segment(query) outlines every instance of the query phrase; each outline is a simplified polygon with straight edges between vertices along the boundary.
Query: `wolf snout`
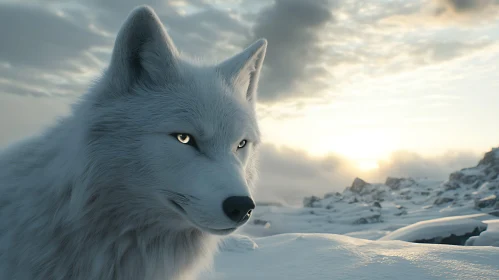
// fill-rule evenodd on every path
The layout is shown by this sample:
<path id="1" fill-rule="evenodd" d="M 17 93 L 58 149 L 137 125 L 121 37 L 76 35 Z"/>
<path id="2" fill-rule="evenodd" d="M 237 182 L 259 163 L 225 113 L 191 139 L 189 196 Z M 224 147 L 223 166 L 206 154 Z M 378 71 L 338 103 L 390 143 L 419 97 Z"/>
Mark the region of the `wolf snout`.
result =
<path id="1" fill-rule="evenodd" d="M 251 215 L 252 211 L 255 207 L 255 204 L 252 198 L 248 196 L 231 196 L 224 200 L 223 205 L 223 210 L 226 216 L 230 218 L 233 221 L 237 223 L 243 223 L 247 221 Z"/>

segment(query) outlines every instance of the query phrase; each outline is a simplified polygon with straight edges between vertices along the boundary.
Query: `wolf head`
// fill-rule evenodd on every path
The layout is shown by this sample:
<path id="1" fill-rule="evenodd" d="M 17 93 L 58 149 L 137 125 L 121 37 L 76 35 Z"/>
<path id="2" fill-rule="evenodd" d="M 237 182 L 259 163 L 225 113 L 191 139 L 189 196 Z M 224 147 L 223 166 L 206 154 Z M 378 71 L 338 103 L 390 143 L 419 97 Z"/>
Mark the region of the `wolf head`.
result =
<path id="1" fill-rule="evenodd" d="M 238 54 L 217 65 L 198 65 L 182 58 L 153 10 L 145 5 L 133 10 L 118 33 L 109 67 L 94 89 L 87 115 L 89 124 L 88 145 L 93 173 L 100 185 L 93 190 L 92 201 L 105 200 L 106 205 L 113 205 L 124 213 L 114 215 L 148 223 L 162 223 L 172 230 L 194 228 L 214 234 L 228 234 L 246 222 L 254 206 L 251 193 L 255 172 L 254 168 L 255 154 L 259 141 L 259 131 L 255 114 L 256 91 L 267 43 L 265 39 L 260 39 Z"/>

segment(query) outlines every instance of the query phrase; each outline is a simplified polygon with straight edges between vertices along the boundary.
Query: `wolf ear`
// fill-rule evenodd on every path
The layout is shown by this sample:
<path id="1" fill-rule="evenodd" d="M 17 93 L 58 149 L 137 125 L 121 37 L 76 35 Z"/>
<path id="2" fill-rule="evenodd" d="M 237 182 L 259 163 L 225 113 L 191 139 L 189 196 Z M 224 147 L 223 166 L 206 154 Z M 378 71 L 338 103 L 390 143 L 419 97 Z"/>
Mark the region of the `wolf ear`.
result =
<path id="1" fill-rule="evenodd" d="M 252 102 L 256 102 L 257 89 L 261 70 L 267 47 L 267 39 L 259 39 L 240 53 L 228 59 L 217 66 L 217 69 L 222 76 L 226 78 L 237 88 L 242 88 L 246 97 L 246 99 Z"/>
<path id="2" fill-rule="evenodd" d="M 117 35 L 109 68 L 110 81 L 118 93 L 124 93 L 129 91 L 129 87 L 140 79 L 141 80 L 159 81 L 162 79 L 174 79 L 177 74 L 177 62 L 178 52 L 153 9 L 147 6 L 139 6 L 133 10 L 125 21 Z"/>

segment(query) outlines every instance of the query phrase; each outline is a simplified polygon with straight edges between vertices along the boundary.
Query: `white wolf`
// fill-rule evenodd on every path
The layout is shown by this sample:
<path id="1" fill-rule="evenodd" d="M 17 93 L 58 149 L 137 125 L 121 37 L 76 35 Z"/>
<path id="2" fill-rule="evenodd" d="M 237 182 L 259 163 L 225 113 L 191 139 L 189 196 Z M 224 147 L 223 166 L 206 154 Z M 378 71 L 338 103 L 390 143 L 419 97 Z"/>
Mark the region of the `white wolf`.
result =
<path id="1" fill-rule="evenodd" d="M 0 279 L 32 280 L 151 279 L 194 279 L 201 268 L 210 264 L 217 242 L 217 235 L 229 234 L 246 222 L 254 206 L 251 191 L 255 176 L 255 154 L 259 141 L 259 131 L 255 115 L 256 90 L 267 44 L 266 39 L 260 39 L 239 54 L 217 65 L 196 65 L 181 57 L 153 10 L 145 5 L 132 11 L 117 35 L 109 67 L 73 110 L 72 114 L 41 135 L 7 148 L 0 157 Z"/>

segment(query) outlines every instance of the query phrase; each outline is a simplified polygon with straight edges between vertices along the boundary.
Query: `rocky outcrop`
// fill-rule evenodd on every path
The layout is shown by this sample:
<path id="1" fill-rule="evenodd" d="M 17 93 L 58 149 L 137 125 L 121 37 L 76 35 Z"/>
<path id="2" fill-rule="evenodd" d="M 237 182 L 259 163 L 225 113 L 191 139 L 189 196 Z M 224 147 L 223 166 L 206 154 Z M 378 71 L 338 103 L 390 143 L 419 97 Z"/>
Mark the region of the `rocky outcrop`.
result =
<path id="1" fill-rule="evenodd" d="M 322 198 L 314 196 L 304 198 L 303 203 L 304 207 L 324 209 L 338 215 L 343 212 L 350 214 L 354 212 L 354 219 L 349 222 L 355 224 L 380 223 L 389 217 L 404 216 L 410 216 L 413 208 L 419 205 L 420 209 L 427 209 L 445 207 L 457 207 L 470 209 L 470 211 L 479 211 L 490 212 L 499 208 L 499 149 L 495 149 L 486 153 L 477 166 L 463 169 L 450 174 L 448 180 L 441 182 L 424 179 L 387 177 L 384 184 L 370 183 L 358 177 L 354 179 L 351 185 L 342 192 L 336 192 L 328 193 Z"/>
<path id="2" fill-rule="evenodd" d="M 370 186 L 370 184 L 361 179 L 357 177 L 358 178 L 355 178 L 350 188 L 350 192 L 351 191 L 355 193 L 361 193 L 365 190 L 367 186 Z"/>

